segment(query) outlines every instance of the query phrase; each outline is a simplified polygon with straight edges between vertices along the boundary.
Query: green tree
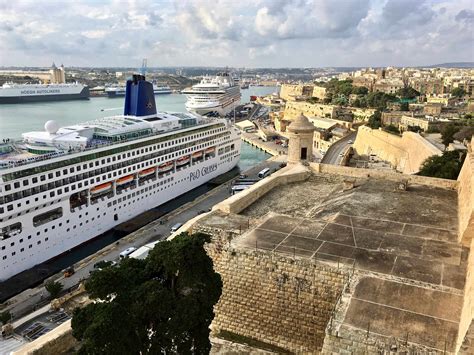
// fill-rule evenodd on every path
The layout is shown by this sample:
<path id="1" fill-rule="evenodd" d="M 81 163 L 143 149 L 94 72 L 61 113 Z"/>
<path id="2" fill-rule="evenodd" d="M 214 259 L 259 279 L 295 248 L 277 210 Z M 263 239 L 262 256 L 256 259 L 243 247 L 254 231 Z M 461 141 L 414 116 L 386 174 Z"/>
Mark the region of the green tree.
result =
<path id="1" fill-rule="evenodd" d="M 363 87 L 353 87 L 352 90 L 352 94 L 361 95 L 367 95 L 369 90 L 367 89 L 369 88 L 365 87 L 361 86 Z"/>
<path id="2" fill-rule="evenodd" d="M 398 96 L 403 99 L 413 99 L 420 95 L 420 92 L 419 92 L 413 88 L 408 86 L 400 89 L 397 92 L 397 96 Z"/>
<path id="3" fill-rule="evenodd" d="M 377 110 L 378 111 L 375 111 L 373 115 L 370 116 L 368 122 L 368 126 L 373 129 L 379 129 L 377 128 L 381 127 L 381 112 Z"/>
<path id="4" fill-rule="evenodd" d="M 454 141 L 454 134 L 456 134 L 460 129 L 460 127 L 455 125 L 456 124 L 448 124 L 441 130 L 441 134 L 443 145 L 447 146 Z"/>
<path id="5" fill-rule="evenodd" d="M 409 111 L 409 103 L 407 102 L 401 102 L 400 106 L 400 110 L 403 111 Z"/>
<path id="6" fill-rule="evenodd" d="M 423 176 L 427 176 L 440 178 L 451 179 L 457 179 L 466 155 L 465 153 L 460 151 L 455 150 L 453 151 L 446 151 L 440 156 L 435 155 L 428 158 L 424 161 L 420 170 L 418 174 Z"/>
<path id="7" fill-rule="evenodd" d="M 60 283 L 59 282 L 50 280 L 45 284 L 45 288 L 48 292 L 50 295 L 51 299 L 53 299 L 57 298 L 63 289 L 63 285 Z"/>
<path id="8" fill-rule="evenodd" d="M 5 311 L 1 313 L 0 314 L 0 323 L 5 324 L 7 324 L 12 318 L 12 316 L 10 312 L 9 311 Z"/>
<path id="9" fill-rule="evenodd" d="M 386 107 L 388 102 L 398 101 L 397 100 L 397 99 L 394 95 L 387 94 L 380 92 L 372 92 L 368 94 L 366 99 L 368 107 L 380 109 L 378 110 L 384 110 Z"/>
<path id="10" fill-rule="evenodd" d="M 385 129 L 386 131 L 391 133 L 400 134 L 400 132 L 398 128 L 392 124 L 389 125 L 384 127 L 384 131 Z"/>
<path id="11" fill-rule="evenodd" d="M 213 269 L 212 261 L 206 253 L 203 246 L 211 239 L 208 235 L 183 233 L 172 240 L 158 243 L 145 260 L 125 259 L 116 267 L 95 272 L 86 283 L 86 288 L 91 298 L 97 301 L 83 308 L 75 310 L 72 321 L 73 335 L 81 341 L 80 354 L 158 354 L 163 353 L 206 354 L 210 352 L 209 326 L 214 316 L 213 309 L 221 294 L 222 282 L 219 275 Z"/>
<path id="12" fill-rule="evenodd" d="M 466 94 L 464 89 L 459 87 L 455 88 L 451 90 L 451 94 L 455 97 L 461 98 L 462 97 Z"/>

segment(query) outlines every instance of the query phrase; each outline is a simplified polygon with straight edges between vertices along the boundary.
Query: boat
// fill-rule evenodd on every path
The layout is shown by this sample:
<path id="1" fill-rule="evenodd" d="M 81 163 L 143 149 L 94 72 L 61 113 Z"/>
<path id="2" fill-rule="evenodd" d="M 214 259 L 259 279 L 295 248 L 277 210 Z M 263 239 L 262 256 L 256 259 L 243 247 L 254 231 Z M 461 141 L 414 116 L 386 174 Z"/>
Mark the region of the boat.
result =
<path id="1" fill-rule="evenodd" d="M 4 83 L 0 88 L 0 104 L 12 104 L 38 102 L 51 101 L 80 100 L 85 100 L 89 99 L 90 94 L 88 86 L 78 83 L 66 83 L 64 67 L 62 64 L 60 68 L 58 68 L 53 64 L 50 72 L 52 84 L 26 84 Z M 47 73 L 46 71 L 43 75 Z"/>
<path id="2" fill-rule="evenodd" d="M 111 190 L 112 188 L 112 183 L 108 182 L 108 183 L 101 184 L 94 187 L 90 189 L 90 193 L 93 194 L 98 194 L 106 192 Z"/>
<path id="3" fill-rule="evenodd" d="M 240 90 L 240 86 L 234 82 L 234 80 L 230 74 L 226 72 L 222 73 L 218 73 L 215 77 L 206 76 L 202 78 L 201 82 L 181 92 L 187 96 L 187 101 L 185 106 L 188 111 L 202 115 L 207 115 L 216 114 L 222 117 L 228 114 L 235 108 L 240 105 L 241 95 Z"/>
<path id="4" fill-rule="evenodd" d="M 189 163 L 190 161 L 190 160 L 189 156 L 183 156 L 185 157 L 178 158 L 176 162 L 176 164 L 177 166 L 181 166 Z"/>
<path id="5" fill-rule="evenodd" d="M 125 96 L 126 90 L 125 86 L 118 86 L 116 87 L 109 87 L 105 89 L 105 93 L 107 94 L 109 98 L 120 97 L 121 97 Z M 167 85 L 163 86 L 153 85 L 153 91 L 155 95 L 166 94 L 171 94 L 172 92 L 171 88 Z"/>
<path id="6" fill-rule="evenodd" d="M 203 152 L 201 151 L 199 151 L 192 154 L 192 156 L 193 159 L 198 159 L 202 157 L 203 156 Z"/>
<path id="7" fill-rule="evenodd" d="M 163 173 L 169 171 L 173 169 L 173 162 L 168 162 L 163 164 L 159 166 L 158 167 L 158 171 L 159 173 Z"/>
<path id="8" fill-rule="evenodd" d="M 132 175 L 128 175 L 123 177 L 122 177 L 116 180 L 116 185 L 118 186 L 126 184 L 134 180 L 134 176 Z"/>
<path id="9" fill-rule="evenodd" d="M 143 170 L 139 172 L 139 177 L 145 177 L 155 173 L 156 169 L 157 168 L 153 167 L 151 168 L 150 168 Z"/>
<path id="10" fill-rule="evenodd" d="M 240 133 L 227 119 L 205 117 L 188 112 L 170 113 L 157 111 L 152 84 L 141 75 L 135 75 L 127 82 L 123 114 L 101 118 L 61 128 L 53 119 L 45 123 L 44 130 L 23 133 L 21 139 L 4 141 L 0 146 L 0 280 L 6 280 L 17 274 L 49 260 L 97 237 L 116 226 L 194 189 L 234 168 L 239 161 L 241 144 Z M 188 164 L 193 153 L 205 151 L 209 148 L 215 148 L 215 154 L 198 165 Z M 155 168 L 160 172 L 167 170 L 168 174 L 160 174 L 154 179 L 143 179 L 140 184 L 133 185 L 135 177 L 150 174 Z M 25 248 L 27 242 L 30 236 L 32 248 Z M 181 168 L 173 170 L 174 161 Z M 135 188 L 125 189 L 130 183 Z"/>

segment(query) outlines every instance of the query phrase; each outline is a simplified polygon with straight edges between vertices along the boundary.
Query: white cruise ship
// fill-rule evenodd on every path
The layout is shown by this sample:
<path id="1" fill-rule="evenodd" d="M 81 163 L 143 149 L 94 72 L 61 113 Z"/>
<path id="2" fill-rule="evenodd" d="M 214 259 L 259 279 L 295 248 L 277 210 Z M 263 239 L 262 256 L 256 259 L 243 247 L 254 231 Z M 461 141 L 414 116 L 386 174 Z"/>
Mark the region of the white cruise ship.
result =
<path id="1" fill-rule="evenodd" d="M 182 91 L 187 97 L 186 108 L 189 111 L 204 115 L 211 113 L 216 113 L 221 116 L 225 116 L 240 104 L 241 97 L 240 86 L 234 82 L 233 78 L 227 73 L 220 73 L 213 77 L 204 77 L 200 83 Z"/>
<path id="2" fill-rule="evenodd" d="M 121 86 L 117 87 L 109 87 L 105 89 L 105 93 L 107 93 L 108 97 L 111 98 L 125 96 L 126 90 L 125 86 Z M 172 92 L 171 88 L 168 86 L 163 86 L 153 85 L 153 91 L 155 95 L 166 94 L 171 94 Z"/>
<path id="3" fill-rule="evenodd" d="M 146 211 L 164 203 L 186 192 L 235 167 L 240 157 L 240 132 L 225 119 L 207 118 L 190 113 L 157 113 L 151 83 L 145 81 L 143 76 L 136 75 L 127 84 L 124 115 L 104 118 L 82 124 L 60 128 L 53 120 L 45 123 L 45 131 L 24 133 L 22 142 L 8 142 L 0 145 L 0 280 L 5 280 L 18 273 L 65 252 Z"/>

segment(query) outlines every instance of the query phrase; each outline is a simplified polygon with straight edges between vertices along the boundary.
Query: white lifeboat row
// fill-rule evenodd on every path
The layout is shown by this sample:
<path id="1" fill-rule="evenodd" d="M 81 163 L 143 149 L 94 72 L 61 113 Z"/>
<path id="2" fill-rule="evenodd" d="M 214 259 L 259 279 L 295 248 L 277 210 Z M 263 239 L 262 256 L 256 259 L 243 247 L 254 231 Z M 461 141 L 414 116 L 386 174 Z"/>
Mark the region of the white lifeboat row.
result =
<path id="1" fill-rule="evenodd" d="M 173 169 L 174 163 L 173 161 L 169 161 L 158 166 L 149 168 L 143 170 L 138 173 L 139 179 L 150 175 L 155 174 L 157 168 L 159 173 L 164 173 Z M 110 191 L 112 188 L 112 182 L 108 182 L 92 187 L 89 192 L 93 195 L 101 194 Z M 215 147 L 210 147 L 202 151 L 196 152 L 191 155 L 193 159 L 198 159 L 205 155 L 213 154 L 215 151 Z M 132 174 L 120 178 L 115 181 L 117 187 L 128 183 L 134 180 L 134 175 Z M 176 160 L 176 166 L 181 166 L 190 163 L 190 156 L 184 156 Z"/>

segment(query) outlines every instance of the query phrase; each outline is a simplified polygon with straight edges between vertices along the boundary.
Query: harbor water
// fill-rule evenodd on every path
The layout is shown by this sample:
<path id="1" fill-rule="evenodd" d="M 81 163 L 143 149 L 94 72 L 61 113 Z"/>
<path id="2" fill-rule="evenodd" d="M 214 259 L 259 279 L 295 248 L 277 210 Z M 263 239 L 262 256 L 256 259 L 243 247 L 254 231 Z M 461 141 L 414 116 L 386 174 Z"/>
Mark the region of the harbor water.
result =
<path id="1" fill-rule="evenodd" d="M 44 123 L 49 120 L 56 120 L 60 126 L 72 125 L 89 121 L 106 116 L 111 116 L 122 113 L 123 98 L 113 98 L 101 97 L 82 101 L 52 102 L 25 104 L 13 104 L 0 105 L 0 139 L 19 139 L 23 132 L 39 130 L 44 130 Z M 15 276 L 8 280 L 0 282 L 0 303 L 25 289 L 39 284 L 46 278 L 92 254 L 110 244 L 116 242 L 124 236 L 123 232 L 113 229 L 104 233 L 98 237 L 54 259 L 38 265 Z M 177 198 L 150 210 L 156 218 L 164 215 L 206 193 L 217 185 L 205 184 Z M 250 168 L 269 158 L 270 155 L 242 141 L 241 159 L 237 168 L 225 175 L 229 175 L 226 179 Z M 175 94 L 155 96 L 157 106 L 159 111 L 180 112 L 185 111 L 184 105 L 186 100 L 185 95 Z M 250 95 L 263 95 L 275 92 L 276 88 L 264 87 L 253 87 L 242 91 L 242 103 L 248 102 Z M 141 221 L 137 220 L 135 229 L 141 227 Z"/>
<path id="2" fill-rule="evenodd" d="M 60 126 L 64 126 L 87 122 L 102 117 L 122 114 L 124 97 L 113 98 L 103 97 L 93 97 L 89 100 L 50 102 L 45 102 L 18 104 L 6 104 L 0 105 L 0 141 L 7 138 L 14 139 L 19 139 L 24 132 L 44 130 L 44 124 L 49 120 L 56 120 Z M 185 112 L 186 96 L 179 94 L 155 95 L 156 104 L 159 111 L 178 112 Z M 243 142 L 241 158 L 239 165 L 240 170 L 244 171 L 270 156 L 266 153 Z M 260 96 L 277 92 L 279 88 L 275 87 L 252 87 L 241 90 L 242 96 L 241 103 L 250 102 L 250 96 Z"/>

